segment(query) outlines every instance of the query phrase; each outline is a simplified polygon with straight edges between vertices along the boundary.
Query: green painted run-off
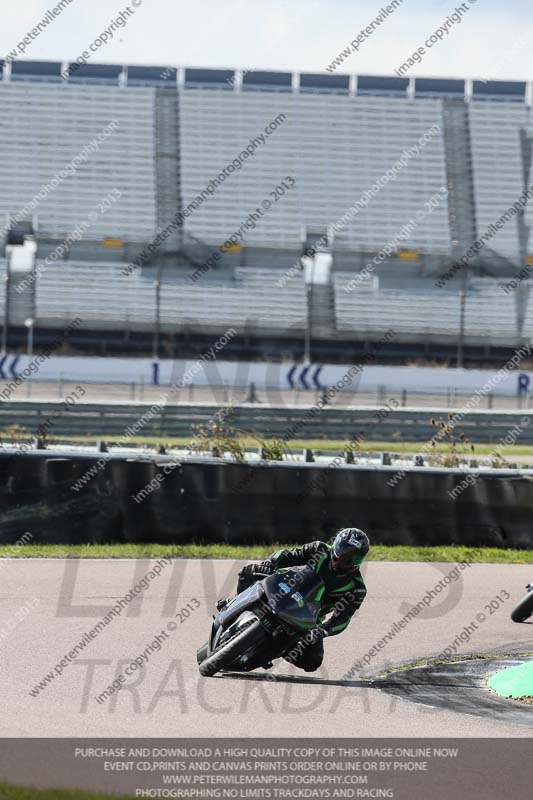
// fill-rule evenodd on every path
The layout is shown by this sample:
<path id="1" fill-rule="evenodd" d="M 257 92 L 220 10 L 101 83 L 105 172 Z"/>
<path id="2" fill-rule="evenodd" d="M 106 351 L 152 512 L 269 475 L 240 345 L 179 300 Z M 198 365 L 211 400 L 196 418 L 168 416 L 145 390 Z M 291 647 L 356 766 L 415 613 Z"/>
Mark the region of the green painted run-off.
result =
<path id="1" fill-rule="evenodd" d="M 500 696 L 508 698 L 517 698 L 533 696 L 533 661 L 532 661 L 502 670 L 491 676 L 488 681 L 488 686 Z"/>

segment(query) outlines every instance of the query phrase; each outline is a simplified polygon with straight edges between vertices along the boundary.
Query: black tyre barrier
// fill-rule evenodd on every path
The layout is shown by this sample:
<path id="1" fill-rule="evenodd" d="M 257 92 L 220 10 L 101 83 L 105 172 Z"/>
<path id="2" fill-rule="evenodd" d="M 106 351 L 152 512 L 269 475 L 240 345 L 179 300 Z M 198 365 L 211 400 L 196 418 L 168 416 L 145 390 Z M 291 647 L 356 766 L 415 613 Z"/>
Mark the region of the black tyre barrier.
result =
<path id="1" fill-rule="evenodd" d="M 402 474 L 396 468 L 343 465 L 333 469 L 313 463 L 288 463 L 238 464 L 218 459 L 189 459 L 178 462 L 167 456 L 128 457 L 46 450 L 14 455 L 0 453 L 0 544 L 14 544 L 29 532 L 33 543 L 66 543 L 73 544 L 115 542 L 178 543 L 196 542 L 242 544 L 309 541 L 331 535 L 338 527 L 356 525 L 368 530 L 374 542 L 384 544 L 489 546 L 511 548 L 530 548 L 533 543 L 533 475 L 526 471 L 492 470 L 477 472 L 422 467 L 406 468 Z M 465 486 L 459 494 L 454 489 Z"/>

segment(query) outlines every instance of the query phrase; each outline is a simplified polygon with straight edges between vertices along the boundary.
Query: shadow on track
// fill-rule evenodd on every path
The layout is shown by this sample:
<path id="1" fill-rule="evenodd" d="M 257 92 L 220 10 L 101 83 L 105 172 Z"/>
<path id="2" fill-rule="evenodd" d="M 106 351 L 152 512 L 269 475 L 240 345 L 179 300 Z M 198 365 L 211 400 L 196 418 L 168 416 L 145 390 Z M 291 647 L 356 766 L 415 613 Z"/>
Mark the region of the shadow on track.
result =
<path id="1" fill-rule="evenodd" d="M 350 681 L 337 680 L 307 676 L 277 675 L 269 672 L 261 673 L 251 673 L 229 672 L 220 673 L 213 677 L 220 679 L 237 679 L 247 681 L 300 684 L 305 685 L 321 685 L 338 687 L 357 688 L 368 688 L 372 686 L 372 681 L 369 679 L 356 680 Z"/>

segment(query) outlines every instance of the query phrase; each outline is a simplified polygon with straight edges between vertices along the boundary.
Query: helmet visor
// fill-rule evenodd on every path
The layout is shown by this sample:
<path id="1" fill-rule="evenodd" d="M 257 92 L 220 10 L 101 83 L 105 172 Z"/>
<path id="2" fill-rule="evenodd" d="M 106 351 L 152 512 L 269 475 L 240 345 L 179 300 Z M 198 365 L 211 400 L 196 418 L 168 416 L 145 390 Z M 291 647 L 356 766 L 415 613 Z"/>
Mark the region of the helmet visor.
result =
<path id="1" fill-rule="evenodd" d="M 358 556 L 354 555 L 336 556 L 334 552 L 332 552 L 332 564 L 335 571 L 339 573 L 347 573 L 352 571 L 364 561 L 365 556 L 363 555 Z"/>

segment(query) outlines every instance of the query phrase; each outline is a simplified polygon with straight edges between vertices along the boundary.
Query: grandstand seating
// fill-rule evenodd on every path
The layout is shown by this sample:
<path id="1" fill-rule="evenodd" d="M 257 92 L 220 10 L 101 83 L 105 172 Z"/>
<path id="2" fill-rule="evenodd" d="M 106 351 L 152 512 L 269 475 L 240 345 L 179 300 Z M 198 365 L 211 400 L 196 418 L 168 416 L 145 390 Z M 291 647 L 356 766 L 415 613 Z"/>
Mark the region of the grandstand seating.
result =
<path id="1" fill-rule="evenodd" d="M 465 336 L 471 340 L 476 339 L 497 345 L 500 341 L 511 342 L 529 338 L 521 333 L 516 307 L 517 296 L 514 292 L 506 293 L 502 290 L 501 281 L 488 278 L 474 278 L 469 281 L 466 298 L 465 321 Z"/>
<path id="2" fill-rule="evenodd" d="M 276 337 L 306 330 L 308 301 L 303 274 L 292 268 L 308 231 L 327 231 L 434 125 L 438 131 L 398 174 L 334 233 L 332 283 L 321 288 L 308 303 L 316 338 L 330 340 L 378 339 L 385 329 L 394 328 L 399 342 L 456 342 L 459 329 L 459 286 L 453 280 L 437 291 L 435 280 L 471 235 L 481 236 L 518 199 L 531 180 L 533 121 L 524 83 L 451 81 L 358 76 L 249 72 L 242 77 L 231 70 L 176 69 L 89 65 L 68 82 L 60 79 L 60 65 L 47 62 L 17 62 L 7 66 L 0 79 L 0 101 L 3 107 L 3 134 L 0 144 L 0 228 L 9 215 L 20 211 L 115 119 L 119 124 L 76 171 L 47 192 L 32 214 L 42 257 L 85 221 L 91 221 L 66 258 L 43 270 L 34 294 L 18 301 L 12 286 L 11 326 L 23 326 L 28 307 L 35 308 L 36 328 L 60 328 L 78 315 L 88 330 L 152 332 L 156 315 L 155 271 L 164 264 L 160 309 L 161 331 L 221 332 L 233 325 L 243 333 Z M 464 332 L 468 343 L 512 347 L 533 331 L 533 303 L 524 288 L 505 294 L 495 278 L 469 276 Z M 263 144 L 183 219 L 182 225 L 140 271 L 127 276 L 121 271 L 175 216 L 177 208 L 185 208 L 276 119 Z M 530 210 L 522 221 L 513 217 L 481 252 L 480 261 L 492 259 L 491 275 L 501 268 L 507 280 L 518 271 L 529 253 Z M 242 249 L 223 255 L 222 264 L 193 282 L 189 276 L 205 258 L 236 232 L 264 200 L 272 201 L 255 227 L 245 229 Z M 396 238 L 398 246 L 416 252 L 385 258 L 369 280 L 347 294 L 345 285 L 382 247 Z M 464 204 L 441 202 L 431 214 L 419 215 L 427 200 L 442 188 L 454 185 Z M 269 193 L 289 175 L 297 184 L 275 203 Z M 123 196 L 102 213 L 97 206 L 116 187 Z M 113 257 L 102 255 L 107 238 L 115 239 Z M 407 239 L 398 239 L 403 226 L 416 221 Z M 0 318 L 4 316 L 5 293 L 0 291 Z M 468 217 L 468 225 L 458 226 L 456 220 Z M 465 182 L 459 180 L 463 159 Z"/>
<path id="3" fill-rule="evenodd" d="M 178 327 L 198 331 L 222 331 L 233 325 L 244 331 L 261 331 L 279 334 L 291 330 L 302 330 L 305 325 L 305 288 L 300 274 L 283 289 L 276 285 L 280 272 L 237 268 L 233 280 L 205 274 L 195 284 L 185 275 L 163 275 L 160 318 L 162 330 L 172 332 Z M 36 288 L 36 326 L 60 328 L 78 316 L 83 320 L 84 328 L 95 329 L 140 331 L 153 329 L 156 316 L 156 292 L 154 278 L 138 273 L 125 275 L 117 263 L 59 262 L 47 267 L 38 260 L 37 267 L 42 269 Z M 5 261 L 0 266 L 0 280 L 5 272 Z M 25 320 L 13 318 L 13 323 L 22 325 Z"/>
<path id="4" fill-rule="evenodd" d="M 61 239 L 87 220 L 92 212 L 97 214 L 96 220 L 90 223 L 82 238 L 95 240 L 110 236 L 141 243 L 154 237 L 156 224 L 154 88 L 125 89 L 112 86 L 75 86 L 25 82 L 0 82 L 0 102 L 2 106 L 2 135 L 0 141 L 0 222 L 3 228 L 7 213 L 16 214 L 35 198 L 39 192 L 114 120 L 119 123 L 78 168 L 74 175 L 68 176 L 48 192 L 35 210 L 39 235 Z M 116 187 L 122 192 L 122 197 L 102 214 L 97 206 Z"/>
<path id="5" fill-rule="evenodd" d="M 191 70 L 93 65 L 87 75 L 78 72 L 67 84 L 59 78 L 61 67 L 58 63 L 15 61 L 0 80 L 0 98 L 4 110 L 3 135 L 0 145 L 0 219 L 23 208 L 66 164 L 114 118 L 121 125 L 77 171 L 46 197 L 36 210 L 40 236 L 61 239 L 80 224 L 113 187 L 123 191 L 122 200 L 96 219 L 82 238 L 97 240 L 114 236 L 133 243 L 151 242 L 158 226 L 174 216 L 176 202 L 158 165 L 174 140 L 156 128 L 164 116 L 157 98 L 171 90 L 178 96 L 177 144 L 179 192 L 184 208 L 276 117 L 279 124 L 261 147 L 217 188 L 214 194 L 183 221 L 185 231 L 212 246 L 225 241 L 289 173 L 298 185 L 269 209 L 254 230 L 246 230 L 245 247 L 291 249 L 301 244 L 302 228 L 323 228 L 336 222 L 432 124 L 440 126 L 439 134 L 335 236 L 337 250 L 374 252 L 394 238 L 405 223 L 414 218 L 424 202 L 447 182 L 443 102 L 464 98 L 465 82 L 417 79 L 410 97 L 407 79 L 359 77 L 357 91 L 350 90 L 348 76 L 322 76 L 247 72 L 241 87 L 232 70 Z M 531 112 L 525 101 L 524 84 L 477 81 L 468 108 L 473 163 L 464 167 L 473 174 L 478 235 L 485 231 L 522 193 L 528 168 L 520 139 L 532 136 Z M 414 229 L 404 246 L 430 254 L 448 253 L 451 246 L 447 204 L 443 203 Z M 491 241 L 491 248 L 513 260 L 520 251 L 517 225 L 512 221 Z"/>
<path id="6" fill-rule="evenodd" d="M 345 291 L 353 277 L 353 273 L 338 272 L 335 276 L 335 301 L 338 332 L 346 335 L 357 332 L 358 336 L 375 338 L 386 328 L 394 329 L 398 340 L 409 341 L 429 340 L 443 342 L 456 340 L 460 327 L 460 293 L 457 284 L 452 282 L 450 288 L 436 289 L 432 281 L 425 280 L 413 281 L 401 288 L 379 288 L 379 282 L 371 277 L 358 285 L 350 292 Z M 496 346 L 511 346 L 523 339 L 518 326 L 513 294 L 503 292 L 499 281 L 488 278 L 470 280 L 465 311 L 465 335 L 471 344 L 480 343 Z"/>
<path id="7" fill-rule="evenodd" d="M 306 312 L 304 283 L 300 274 L 282 288 L 277 285 L 279 271 L 236 269 L 234 279 L 219 280 L 203 276 L 196 285 L 188 281 L 176 281 L 166 284 L 162 296 L 162 322 L 172 329 L 178 325 L 196 330 L 236 326 L 242 332 L 262 332 L 268 334 L 282 335 L 305 328 Z"/>
<path id="8" fill-rule="evenodd" d="M 492 225 L 518 200 L 524 188 L 524 156 L 521 144 L 521 134 L 530 139 L 532 135 L 530 111 L 524 104 L 474 101 L 470 107 L 470 123 L 477 226 L 479 236 Z M 491 240 L 490 247 L 505 256 L 516 259 L 520 252 L 519 238 L 516 218 L 512 218 Z"/>
<path id="9" fill-rule="evenodd" d="M 187 275 L 163 274 L 160 314 L 161 331 L 170 333 L 177 329 L 220 334 L 233 325 L 242 335 L 246 333 L 280 337 L 302 333 L 306 325 L 306 296 L 302 272 L 292 276 L 283 287 L 278 286 L 279 270 L 236 268 L 232 273 L 207 273 L 194 284 Z M 152 331 L 156 317 L 156 293 L 154 277 L 141 273 L 124 275 L 117 263 L 60 262 L 48 267 L 37 261 L 43 272 L 36 282 L 35 309 L 35 328 L 62 329 L 78 316 L 83 320 L 83 328 L 89 330 Z M 334 325 L 330 331 L 321 326 L 320 335 L 326 338 L 366 338 L 376 341 L 385 330 L 394 329 L 397 342 L 414 342 L 422 339 L 437 342 L 456 341 L 459 329 L 459 288 L 456 281 L 437 291 L 432 281 L 411 279 L 400 286 L 380 288 L 378 279 L 371 277 L 347 293 L 346 287 L 353 278 L 353 272 L 337 272 L 334 276 Z M 514 293 L 504 293 L 498 280 L 487 278 L 470 279 L 465 312 L 465 336 L 472 343 L 484 343 L 496 346 L 512 346 L 523 339 L 517 320 Z M 12 309 L 12 324 L 23 326 L 26 305 L 22 302 L 18 319 L 16 304 Z M 533 297 L 527 305 L 525 330 L 531 330 L 533 323 Z M 6 276 L 4 259 L 0 264 L 0 281 Z M 0 315 L 3 315 L 4 297 L 0 292 Z"/>
<path id="10" fill-rule="evenodd" d="M 197 237 L 215 244 L 225 240 L 269 194 L 289 174 L 297 180 L 296 187 L 272 207 L 254 230 L 246 231 L 245 242 L 248 246 L 296 246 L 300 243 L 302 227 L 323 227 L 337 222 L 376 181 L 433 125 L 439 125 L 442 105 L 436 99 L 411 104 L 404 100 L 379 97 L 351 97 L 325 94 L 233 93 L 222 88 L 209 90 L 191 89 L 184 92 L 181 101 L 182 184 L 185 206 L 229 163 L 281 113 L 287 117 L 255 153 L 219 187 L 213 197 L 186 220 L 185 227 Z M 380 250 L 421 208 L 423 203 L 446 184 L 442 131 L 399 172 L 397 179 L 385 186 L 336 236 L 336 247 L 352 250 Z M 433 252 L 448 252 L 450 244 L 447 207 L 445 201 L 415 229 L 405 245 Z"/>

